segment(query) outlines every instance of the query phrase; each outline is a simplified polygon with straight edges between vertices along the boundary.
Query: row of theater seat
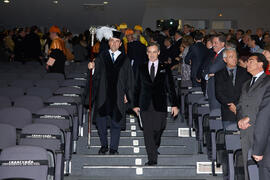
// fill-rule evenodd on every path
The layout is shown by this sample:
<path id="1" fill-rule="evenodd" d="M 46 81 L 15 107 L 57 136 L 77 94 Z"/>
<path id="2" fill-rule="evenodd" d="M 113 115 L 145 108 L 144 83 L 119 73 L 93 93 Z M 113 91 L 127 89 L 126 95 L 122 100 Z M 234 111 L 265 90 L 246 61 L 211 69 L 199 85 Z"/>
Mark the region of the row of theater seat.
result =
<path id="1" fill-rule="evenodd" d="M 83 102 L 85 94 L 84 91 L 86 83 L 87 64 L 74 64 L 67 69 L 66 77 L 62 74 L 38 72 L 30 73 L 26 71 L 20 76 L 16 69 L 17 68 L 21 70 L 26 66 L 16 63 L 10 63 L 0 67 L 0 148 L 1 152 L 0 157 L 0 179 L 11 178 L 46 179 L 59 180 L 63 179 L 63 173 L 69 174 L 72 153 L 76 153 L 76 142 L 81 134 L 81 130 L 84 114 Z M 39 69 L 40 64 L 33 63 L 30 67 Z M 23 77 L 19 79 L 13 79 L 15 78 Z"/>
<path id="2" fill-rule="evenodd" d="M 208 99 L 201 90 L 200 88 L 192 88 L 189 81 L 185 82 L 181 81 L 183 82 L 178 83 L 178 88 L 180 97 L 181 105 L 181 111 L 186 118 L 190 131 L 190 137 L 193 131 L 195 131 L 198 144 L 198 153 L 203 153 L 203 148 L 206 147 L 207 152 L 209 160 L 212 161 L 212 174 L 216 175 L 215 169 L 215 165 L 219 166 L 222 164 L 227 164 L 228 167 L 222 169 L 228 173 L 223 172 L 223 174 L 227 174 L 228 179 L 232 180 L 237 179 L 244 179 L 244 173 L 240 137 L 240 132 L 237 125 L 237 122 L 230 122 L 222 121 L 220 109 L 215 109 L 211 111 L 209 109 Z M 258 179 L 258 169 L 256 164 L 249 154 L 249 171 L 250 179 L 253 180 Z"/>

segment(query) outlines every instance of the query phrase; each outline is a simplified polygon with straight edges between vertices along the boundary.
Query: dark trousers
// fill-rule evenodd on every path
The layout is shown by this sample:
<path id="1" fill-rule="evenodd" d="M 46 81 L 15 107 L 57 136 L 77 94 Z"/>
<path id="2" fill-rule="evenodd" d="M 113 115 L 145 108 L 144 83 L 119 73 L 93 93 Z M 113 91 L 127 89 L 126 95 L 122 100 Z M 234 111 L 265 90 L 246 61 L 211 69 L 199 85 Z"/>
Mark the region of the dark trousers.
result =
<path id="1" fill-rule="evenodd" d="M 98 128 L 98 133 L 100 138 L 101 146 L 108 146 L 107 128 L 110 127 L 110 133 L 111 137 L 110 142 L 110 149 L 116 150 L 117 151 L 118 149 L 120 137 L 120 133 L 121 129 L 120 122 L 116 120 L 115 113 L 113 113 L 112 116 L 101 116 L 103 117 L 98 116 L 96 120 L 97 130 Z"/>
<path id="2" fill-rule="evenodd" d="M 270 169 L 262 166 L 259 166 L 259 180 L 270 180 Z"/>
<path id="3" fill-rule="evenodd" d="M 142 111 L 141 114 L 142 122 L 143 126 L 144 140 L 148 157 L 148 160 L 151 161 L 157 162 L 158 155 L 158 151 L 157 151 L 161 143 L 161 138 L 162 134 L 166 127 L 166 117 L 167 113 L 163 112 L 156 112 L 151 104 L 150 107 L 147 111 Z"/>

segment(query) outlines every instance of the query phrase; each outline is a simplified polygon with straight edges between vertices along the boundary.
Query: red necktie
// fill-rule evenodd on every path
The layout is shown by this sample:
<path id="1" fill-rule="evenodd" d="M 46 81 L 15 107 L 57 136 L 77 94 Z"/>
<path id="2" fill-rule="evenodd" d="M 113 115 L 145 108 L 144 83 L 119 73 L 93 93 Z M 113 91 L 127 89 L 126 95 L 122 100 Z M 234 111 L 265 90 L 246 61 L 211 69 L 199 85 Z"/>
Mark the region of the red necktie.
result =
<path id="1" fill-rule="evenodd" d="M 266 74 L 269 75 L 270 75 L 269 65 L 270 66 L 268 63 L 267 69 L 265 71 Z"/>
<path id="2" fill-rule="evenodd" d="M 218 55 L 218 53 L 216 53 L 216 54 L 212 61 L 214 62 Z"/>

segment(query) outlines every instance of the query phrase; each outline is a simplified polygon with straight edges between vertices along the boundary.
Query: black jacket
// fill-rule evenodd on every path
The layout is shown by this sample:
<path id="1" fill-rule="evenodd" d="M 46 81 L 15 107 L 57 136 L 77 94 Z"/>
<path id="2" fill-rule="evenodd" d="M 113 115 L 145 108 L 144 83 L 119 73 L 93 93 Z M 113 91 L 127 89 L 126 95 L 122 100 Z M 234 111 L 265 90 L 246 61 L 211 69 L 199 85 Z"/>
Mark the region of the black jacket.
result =
<path id="1" fill-rule="evenodd" d="M 92 94 L 93 102 L 93 122 L 95 123 L 98 114 L 102 116 L 111 114 L 103 114 L 105 113 L 110 113 L 111 108 L 117 108 L 117 118 L 120 122 L 122 129 L 125 129 L 125 124 L 126 126 L 125 119 L 126 121 L 125 115 L 127 104 L 124 104 L 124 95 L 126 95 L 129 102 L 131 102 L 134 79 L 133 72 L 131 68 L 130 61 L 127 56 L 122 53 L 119 55 L 113 65 L 112 62 L 111 57 L 108 50 L 106 51 L 102 51 L 95 60 L 95 68 L 93 78 Z M 86 89 L 87 95 L 85 105 L 89 104 L 89 83 Z M 111 107 L 107 107 L 107 105 L 111 105 Z"/>
<path id="2" fill-rule="evenodd" d="M 158 67 L 157 73 L 153 82 L 151 80 L 148 68 L 148 62 L 139 67 L 138 71 L 136 72 L 135 85 L 134 92 L 133 107 L 140 107 L 140 111 L 144 111 L 148 110 L 150 104 L 152 101 L 153 106 L 156 111 L 163 112 L 167 112 L 167 93 L 169 96 L 170 104 L 173 108 L 173 106 L 177 106 L 177 100 L 175 90 L 174 83 L 170 68 L 166 67 L 163 63 L 159 62 Z"/>
<path id="3" fill-rule="evenodd" d="M 236 121 L 236 115 L 231 111 L 229 109 L 227 104 L 229 103 L 233 103 L 237 106 L 241 93 L 242 87 L 244 83 L 245 82 L 251 78 L 251 75 L 243 68 L 239 66 L 237 66 L 235 81 L 235 85 L 234 87 L 231 79 L 230 79 L 228 71 L 226 67 L 224 68 L 220 71 L 215 74 L 215 85 L 216 99 L 220 102 L 221 106 L 222 119 L 225 121 Z"/>
<path id="4" fill-rule="evenodd" d="M 190 46 L 189 50 L 185 58 L 185 63 L 187 64 L 191 64 L 191 77 L 194 79 L 200 79 L 200 77 L 198 73 L 204 61 L 207 57 L 209 55 L 209 51 L 206 46 L 203 43 L 199 42 L 198 42 L 191 46 Z"/>

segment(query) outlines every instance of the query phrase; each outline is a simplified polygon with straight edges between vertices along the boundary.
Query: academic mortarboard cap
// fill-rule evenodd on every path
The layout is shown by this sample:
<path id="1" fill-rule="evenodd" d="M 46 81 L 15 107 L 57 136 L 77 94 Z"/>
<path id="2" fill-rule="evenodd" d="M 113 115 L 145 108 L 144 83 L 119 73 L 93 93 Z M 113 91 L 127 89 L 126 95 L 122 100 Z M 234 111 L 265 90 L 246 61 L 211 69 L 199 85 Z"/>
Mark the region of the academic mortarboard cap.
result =
<path id="1" fill-rule="evenodd" d="M 113 33 L 113 38 L 117 38 L 120 39 L 121 33 L 122 32 L 116 31 L 112 31 Z"/>

